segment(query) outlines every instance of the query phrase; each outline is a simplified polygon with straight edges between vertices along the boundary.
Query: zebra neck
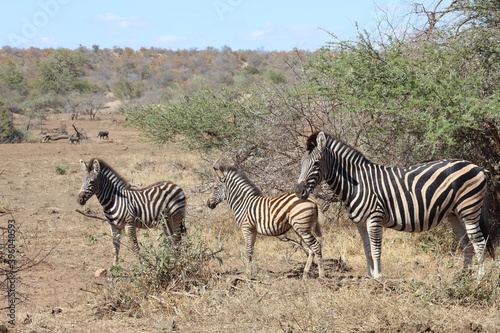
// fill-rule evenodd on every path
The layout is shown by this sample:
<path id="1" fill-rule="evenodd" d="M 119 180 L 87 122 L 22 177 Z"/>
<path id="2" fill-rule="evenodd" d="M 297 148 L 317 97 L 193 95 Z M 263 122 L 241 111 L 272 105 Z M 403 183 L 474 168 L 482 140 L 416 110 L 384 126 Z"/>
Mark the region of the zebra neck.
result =
<path id="1" fill-rule="evenodd" d="M 234 212 L 239 211 L 239 210 L 249 198 L 256 197 L 258 197 L 257 196 L 249 192 L 241 191 L 242 190 L 236 191 L 232 191 L 228 188 L 228 202 L 231 208 Z"/>
<path id="2" fill-rule="evenodd" d="M 357 190 L 364 167 L 368 164 L 373 164 L 362 153 L 342 142 L 333 139 L 327 143 L 328 151 L 327 159 L 328 171 L 325 179 L 337 198 L 345 204 L 347 204 L 352 196 Z"/>
<path id="3" fill-rule="evenodd" d="M 108 169 L 101 171 L 101 178 L 99 182 L 100 184 L 98 191 L 96 193 L 96 197 L 97 197 L 105 212 L 115 205 L 116 198 L 119 197 L 123 198 L 127 197 L 126 192 L 128 191 L 126 185 L 122 179 L 113 173 Z"/>

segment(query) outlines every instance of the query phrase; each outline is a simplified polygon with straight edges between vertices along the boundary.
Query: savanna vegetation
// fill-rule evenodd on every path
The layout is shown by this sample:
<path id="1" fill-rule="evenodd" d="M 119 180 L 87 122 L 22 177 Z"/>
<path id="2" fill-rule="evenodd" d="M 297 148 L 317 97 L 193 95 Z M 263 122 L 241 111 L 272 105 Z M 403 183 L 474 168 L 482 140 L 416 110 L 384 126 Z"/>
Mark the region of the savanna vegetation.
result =
<path id="1" fill-rule="evenodd" d="M 460 249 L 446 224 L 426 233 L 415 235 L 387 233 L 383 247 L 383 262 L 394 257 L 385 280 L 369 280 L 362 277 L 365 268 L 361 242 L 350 221 L 325 188 L 316 190 L 327 216 L 322 241 L 328 269 L 325 281 L 300 281 L 301 262 L 293 261 L 300 247 L 275 240 L 258 240 L 257 249 L 260 269 L 254 279 L 243 278 L 240 235 L 228 210 L 216 214 L 217 221 L 196 204 L 211 186 L 211 166 L 223 163 L 238 165 L 268 196 L 291 190 L 297 178 L 305 138 L 317 130 L 327 131 L 358 149 L 375 162 L 392 166 L 404 166 L 441 158 L 465 158 L 485 169 L 489 182 L 488 208 L 493 235 L 500 229 L 500 79 L 500 3 L 486 0 L 438 1 L 432 8 L 416 3 L 397 23 L 383 15 L 377 32 L 360 31 L 354 40 L 340 40 L 332 35 L 323 48 L 314 51 L 294 50 L 283 52 L 259 50 L 233 50 L 226 46 L 201 50 L 132 49 L 126 48 L 101 49 L 98 45 L 76 49 L 17 49 L 6 46 L 0 50 L 0 141 L 20 143 L 35 126 L 38 130 L 48 113 L 75 113 L 98 122 L 109 101 L 120 101 L 120 113 L 127 117 L 126 125 L 139 131 L 145 139 L 161 145 L 170 145 L 200 157 L 195 163 L 179 162 L 169 166 L 196 173 L 197 188 L 190 191 L 192 210 L 188 217 L 188 237 L 175 250 L 170 242 L 151 231 L 143 233 L 140 264 L 124 264 L 109 271 L 110 284 L 95 289 L 115 310 L 100 309 L 100 314 L 111 317 L 118 307 L 132 316 L 153 316 L 161 312 L 173 317 L 185 329 L 208 329 L 246 331 L 342 331 L 477 332 L 498 330 L 499 287 L 500 269 L 497 262 L 488 261 L 488 272 L 481 281 L 461 272 Z M 12 119 L 18 113 L 27 120 L 22 128 L 14 128 Z M 360 272 L 352 272 L 352 258 L 361 258 Z M 156 167 L 141 161 L 140 168 L 154 174 Z M 56 165 L 56 175 L 66 175 L 64 166 Z M 423 253 L 434 259 L 431 265 L 422 258 Z M 280 262 L 290 270 L 280 273 Z M 89 241 L 98 242 L 94 234 Z"/>

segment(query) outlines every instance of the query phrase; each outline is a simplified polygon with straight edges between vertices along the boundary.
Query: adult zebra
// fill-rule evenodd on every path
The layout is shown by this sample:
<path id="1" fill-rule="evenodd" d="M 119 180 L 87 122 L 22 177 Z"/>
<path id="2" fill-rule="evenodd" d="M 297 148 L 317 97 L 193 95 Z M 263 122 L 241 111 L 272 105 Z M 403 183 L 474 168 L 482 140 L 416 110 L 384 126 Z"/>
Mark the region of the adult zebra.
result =
<path id="1" fill-rule="evenodd" d="M 242 230 L 246 245 L 247 261 L 247 274 L 251 276 L 251 264 L 253 253 L 253 249 L 257 233 L 268 236 L 278 236 L 284 234 L 292 227 L 300 238 L 309 248 L 309 253 L 302 277 L 306 280 L 315 254 L 318 265 L 320 278 L 324 277 L 321 246 L 312 233 L 313 227 L 317 236 L 321 236 L 320 224 L 318 220 L 320 213 L 317 203 L 314 199 L 310 198 L 302 200 L 297 198 L 294 193 L 288 193 L 273 197 L 264 197 L 261 192 L 247 177 L 241 170 L 230 166 L 221 166 L 214 169 L 218 178 L 218 183 L 214 187 L 206 205 L 213 210 L 221 201 L 227 199 L 229 204 L 235 215 L 235 219 L 238 225 Z"/>
<path id="2" fill-rule="evenodd" d="M 130 184 L 106 163 L 98 159 L 92 159 L 88 165 L 80 159 L 81 168 L 86 172 L 82 179 L 82 186 L 78 196 L 79 205 L 83 205 L 95 194 L 101 205 L 105 216 L 111 227 L 115 258 L 114 265 L 118 264 L 118 256 L 120 248 L 120 236 L 123 229 L 131 238 L 134 252 L 138 253 L 139 249 L 136 233 L 136 228 L 153 228 L 153 222 L 158 222 L 161 217 L 165 217 L 166 223 L 162 224 L 165 236 L 171 235 L 177 244 L 180 240 L 182 235 L 185 231 L 183 221 L 185 214 L 186 199 L 183 190 L 174 183 L 167 181 L 159 182 L 140 189 L 131 189 Z"/>
<path id="3" fill-rule="evenodd" d="M 310 135 L 307 142 L 307 150 L 302 159 L 301 173 L 296 188 L 296 195 L 302 199 L 307 198 L 310 192 L 321 182 L 327 182 L 334 194 L 345 206 L 350 219 L 355 222 L 362 238 L 367 261 L 368 275 L 377 278 L 382 276 L 380 261 L 382 236 L 383 227 L 410 232 L 419 232 L 426 231 L 436 226 L 447 216 L 454 232 L 464 248 L 464 270 L 472 261 L 473 249 L 468 245 L 471 240 L 480 264 L 478 276 L 484 275 L 484 254 L 485 248 L 494 259 L 494 252 L 483 210 L 483 203 L 486 191 L 486 178 L 480 167 L 463 160 L 441 160 L 404 168 L 393 168 L 375 164 L 370 161 L 359 151 L 323 132 Z"/>

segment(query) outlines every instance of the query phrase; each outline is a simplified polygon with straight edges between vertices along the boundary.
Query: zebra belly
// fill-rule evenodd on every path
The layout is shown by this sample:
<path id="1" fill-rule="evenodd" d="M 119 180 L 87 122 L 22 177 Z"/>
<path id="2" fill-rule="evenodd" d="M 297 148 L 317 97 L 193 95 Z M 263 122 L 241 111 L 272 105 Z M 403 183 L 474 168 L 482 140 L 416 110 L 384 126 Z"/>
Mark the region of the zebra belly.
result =
<path id="1" fill-rule="evenodd" d="M 264 222 L 256 223 L 256 229 L 257 233 L 258 233 L 265 236 L 278 236 L 283 234 L 287 232 L 291 227 L 291 225 L 287 222 L 289 221 L 283 221 L 279 223 L 276 223 L 265 221 Z"/>

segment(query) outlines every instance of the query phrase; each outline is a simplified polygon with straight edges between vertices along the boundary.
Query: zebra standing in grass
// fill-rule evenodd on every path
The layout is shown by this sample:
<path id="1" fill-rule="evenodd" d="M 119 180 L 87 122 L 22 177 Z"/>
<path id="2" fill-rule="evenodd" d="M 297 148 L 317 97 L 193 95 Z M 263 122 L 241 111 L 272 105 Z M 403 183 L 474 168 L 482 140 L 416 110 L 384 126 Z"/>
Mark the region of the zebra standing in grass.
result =
<path id="1" fill-rule="evenodd" d="M 484 213 L 483 203 L 487 187 L 486 178 L 481 168 L 465 160 L 442 160 L 404 168 L 393 168 L 375 164 L 370 161 L 360 152 L 323 132 L 319 132 L 309 136 L 307 144 L 307 151 L 302 159 L 302 169 L 296 189 L 296 195 L 304 200 L 314 188 L 323 181 L 327 182 L 334 194 L 345 206 L 350 219 L 355 222 L 362 238 L 368 267 L 368 275 L 377 278 L 382 276 L 380 261 L 383 226 L 401 231 L 414 232 L 426 231 L 436 226 L 447 217 L 457 238 L 464 249 L 464 271 L 472 261 L 473 250 L 469 244 L 470 239 L 480 264 L 478 276 L 484 276 L 484 256 L 485 248 L 494 259 L 494 251 Z"/>
<path id="2" fill-rule="evenodd" d="M 323 278 L 324 274 L 321 250 L 321 246 L 312 233 L 314 228 L 317 236 L 322 236 L 318 219 L 320 212 L 316 201 L 311 198 L 303 200 L 297 198 L 292 192 L 273 197 L 264 197 L 261 192 L 247 177 L 242 171 L 230 166 L 221 166 L 214 169 L 218 177 L 218 183 L 213 189 L 207 203 L 209 208 L 214 209 L 222 200 L 227 199 L 229 204 L 235 215 L 236 222 L 242 230 L 246 245 L 247 259 L 247 274 L 251 276 L 251 264 L 253 253 L 253 249 L 257 233 L 268 236 L 277 236 L 285 234 L 291 227 L 309 248 L 309 256 L 302 276 L 306 280 L 315 254 L 319 269 L 319 277 Z"/>
<path id="3" fill-rule="evenodd" d="M 95 194 L 101 205 L 112 232 L 115 258 L 114 265 L 118 264 L 118 257 L 120 246 L 120 236 L 123 229 L 131 237 L 134 252 L 138 253 L 139 249 L 136 233 L 136 228 L 152 228 L 154 222 L 158 222 L 164 216 L 166 223 L 162 224 L 165 236 L 171 235 L 177 244 L 181 239 L 181 235 L 185 232 L 183 221 L 185 214 L 186 199 L 183 190 L 177 185 L 167 181 L 156 183 L 141 189 L 131 189 L 130 184 L 119 175 L 107 164 L 103 161 L 98 159 L 92 159 L 88 165 L 80 160 L 81 167 L 87 173 L 83 176 L 81 189 L 78 198 L 79 205 L 83 205 Z"/>

